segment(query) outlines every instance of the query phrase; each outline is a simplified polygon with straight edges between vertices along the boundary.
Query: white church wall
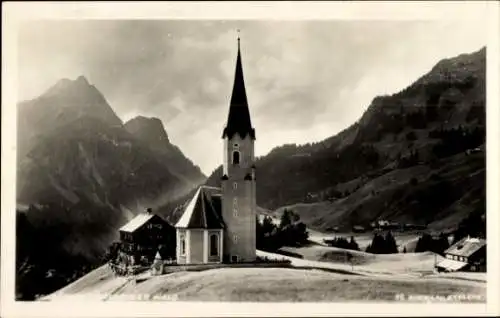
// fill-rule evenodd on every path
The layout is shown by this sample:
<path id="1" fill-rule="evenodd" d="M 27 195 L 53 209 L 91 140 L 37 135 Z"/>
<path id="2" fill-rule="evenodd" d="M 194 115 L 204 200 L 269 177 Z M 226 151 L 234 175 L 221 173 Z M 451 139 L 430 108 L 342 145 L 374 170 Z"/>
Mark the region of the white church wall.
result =
<path id="1" fill-rule="evenodd" d="M 181 229 L 177 229 L 176 234 L 177 232 L 177 237 L 176 242 L 177 240 L 176 251 L 176 257 L 177 263 L 181 264 L 185 264 L 187 261 L 187 240 L 187 235 L 185 230 Z M 183 254 L 181 250 L 182 250 L 182 245 L 181 240 L 184 239 L 185 253 Z"/>
<path id="2" fill-rule="evenodd" d="M 204 262 L 204 229 L 188 229 L 189 241 L 189 248 L 188 263 L 196 264 Z"/>
<path id="3" fill-rule="evenodd" d="M 209 246 L 209 235 L 208 230 L 204 230 L 203 233 L 203 263 L 208 263 L 209 255 L 209 250 L 208 252 Z"/>

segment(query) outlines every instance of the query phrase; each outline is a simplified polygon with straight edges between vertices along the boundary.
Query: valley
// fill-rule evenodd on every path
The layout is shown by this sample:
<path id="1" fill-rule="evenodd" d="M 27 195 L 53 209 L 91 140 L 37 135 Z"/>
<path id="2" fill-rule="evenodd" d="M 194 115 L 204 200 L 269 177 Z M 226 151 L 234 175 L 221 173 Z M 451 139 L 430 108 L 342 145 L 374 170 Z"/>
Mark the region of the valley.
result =
<path id="1" fill-rule="evenodd" d="M 432 230 L 441 231 L 453 230 L 456 224 L 471 214 L 484 215 L 486 198 L 485 141 L 485 88 L 486 48 L 478 51 L 442 60 L 427 73 L 403 90 L 392 95 L 375 97 L 361 118 L 343 131 L 322 141 L 303 145 L 288 144 L 275 148 L 266 155 L 257 159 L 256 163 L 259 186 L 257 190 L 257 200 L 260 207 L 278 214 L 286 208 L 297 212 L 311 230 L 325 231 L 329 228 L 338 227 L 343 231 L 350 231 L 354 225 L 366 226 L 371 222 L 381 219 L 427 226 Z M 208 178 L 207 185 L 219 186 L 220 166 Z"/>
<path id="2" fill-rule="evenodd" d="M 461 291 L 484 293 L 484 284 L 431 273 L 436 256 L 426 253 L 412 253 L 420 232 L 451 233 L 466 220 L 484 218 L 486 211 L 485 86 L 486 52 L 485 48 L 478 51 L 445 59 L 405 89 L 392 95 L 375 97 L 361 118 L 343 131 L 324 140 L 303 145 L 285 144 L 256 159 L 257 201 L 258 213 L 278 218 L 286 208 L 298 214 L 309 230 L 309 239 L 316 245 L 283 248 L 303 258 L 293 258 L 294 269 L 287 269 L 288 278 L 276 274 L 279 269 L 257 269 L 247 272 L 236 269 L 219 269 L 197 273 L 180 273 L 151 278 L 134 287 L 127 287 L 129 282 L 122 277 L 112 277 L 103 265 L 107 247 L 118 238 L 117 229 L 148 206 L 172 224 L 177 222 L 189 198 L 200 184 L 219 186 L 223 169 L 218 168 L 208 177 L 171 142 L 161 120 L 140 116 L 123 123 L 98 89 L 82 76 L 74 80 L 62 79 L 38 98 L 18 103 L 18 126 L 26 128 L 18 131 L 17 198 L 17 298 L 23 300 L 40 298 L 68 284 L 68 294 L 103 292 L 106 298 L 128 289 L 133 293 L 168 294 L 167 285 L 182 299 L 233 300 L 281 299 L 310 300 L 392 299 L 397 291 L 405 293 L 427 292 L 431 289 L 443 294 Z M 359 264 L 345 264 L 343 251 L 322 245 L 324 238 L 353 235 L 363 252 L 372 239 L 372 233 L 351 233 L 355 226 L 366 227 L 377 219 L 422 226 L 426 230 L 394 233 L 399 251 L 406 247 L 407 254 L 378 255 L 350 251 Z M 271 284 L 273 275 L 283 280 L 288 289 L 282 294 Z M 288 257 L 267 252 L 259 251 L 260 255 L 271 257 Z M 376 292 L 390 286 L 395 291 L 383 294 Z M 242 286 L 250 280 L 256 281 L 253 289 Z M 217 281 L 232 281 L 227 290 Z M 365 294 L 358 288 L 362 284 L 370 286 Z M 419 277 L 424 274 L 423 278 L 411 283 L 407 277 Z M 341 295 L 340 290 L 350 291 Z M 479 234 L 485 229 L 476 229 Z"/>

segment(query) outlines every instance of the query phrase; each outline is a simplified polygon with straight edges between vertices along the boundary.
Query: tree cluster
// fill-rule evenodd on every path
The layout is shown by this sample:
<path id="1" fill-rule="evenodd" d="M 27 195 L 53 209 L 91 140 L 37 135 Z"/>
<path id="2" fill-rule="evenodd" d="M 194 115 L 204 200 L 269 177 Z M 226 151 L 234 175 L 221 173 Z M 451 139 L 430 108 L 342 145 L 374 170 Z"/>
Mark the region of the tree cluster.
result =
<path id="1" fill-rule="evenodd" d="M 64 247 L 63 242 L 67 241 L 68 235 L 68 228 L 63 224 L 59 224 L 53 220 L 48 219 L 42 224 L 40 219 L 35 219 L 31 214 L 36 211 L 45 216 L 46 207 L 37 207 L 31 206 L 27 212 L 17 212 L 16 219 L 16 292 L 16 300 L 34 300 L 41 295 L 49 294 L 62 287 L 96 267 L 100 262 L 92 262 L 81 254 L 68 252 Z"/>
<path id="2" fill-rule="evenodd" d="M 257 248 L 260 249 L 270 251 L 275 251 L 284 246 L 293 246 L 295 247 L 305 245 L 308 241 L 308 234 L 306 226 L 303 222 L 300 221 L 300 217 L 291 210 L 285 209 L 281 217 L 279 225 L 274 224 L 272 218 L 268 216 L 265 217 L 262 222 L 257 218 L 256 222 L 257 226 L 256 231 L 256 240 Z"/>
<path id="3" fill-rule="evenodd" d="M 484 100 L 477 100 L 473 101 L 470 109 L 467 115 L 466 120 L 467 122 L 471 122 L 475 120 L 477 120 L 478 124 L 480 125 L 484 125 L 486 121 L 486 111 L 485 104 Z"/>
<path id="4" fill-rule="evenodd" d="M 405 116 L 405 121 L 411 128 L 416 129 L 425 129 L 427 126 L 428 120 L 427 122 L 427 117 L 425 111 L 419 111 L 415 112 L 409 113 Z M 417 139 L 413 132 L 412 132 L 415 137 L 411 140 L 415 140 Z"/>
<path id="5" fill-rule="evenodd" d="M 445 234 L 441 233 L 438 238 L 433 238 L 430 234 L 424 233 L 418 240 L 416 245 L 415 252 L 421 252 L 430 251 L 444 256 L 444 251 L 449 247 L 449 243 L 447 238 Z"/>
<path id="6" fill-rule="evenodd" d="M 439 139 L 441 140 L 434 146 L 432 150 L 435 156 L 439 158 L 450 156 L 474 148 L 478 147 L 485 143 L 486 134 L 484 127 L 476 127 L 473 129 L 467 129 L 461 126 L 450 129 L 439 129 L 429 132 L 429 137 Z"/>
<path id="7" fill-rule="evenodd" d="M 338 184 L 346 182 L 375 169 L 380 167 L 385 161 L 384 155 L 374 147 L 356 141 L 352 144 L 348 145 L 338 152 L 323 144 L 312 146 L 307 152 L 302 146 L 290 155 L 279 152 L 272 156 L 268 155 L 256 163 L 260 175 L 265 176 L 261 180 L 257 189 L 257 195 L 260 205 L 266 208 L 274 210 L 280 207 L 300 202 L 314 202 L 338 198 L 338 193 L 326 197 L 321 193 L 326 189 L 332 187 L 332 179 Z M 296 156 L 296 154 L 307 153 L 311 156 Z M 340 195 L 346 196 L 345 192 Z M 309 192 L 314 196 L 308 195 Z M 297 182 L 300 178 L 301 182 Z"/>
<path id="8" fill-rule="evenodd" d="M 398 248 L 395 240 L 391 232 L 389 231 L 384 235 L 379 233 L 375 233 L 372 242 L 366 247 L 366 252 L 376 254 L 387 254 L 398 253 Z"/>
<path id="9" fill-rule="evenodd" d="M 404 169 L 405 168 L 411 167 L 417 165 L 419 161 L 419 155 L 418 151 L 414 149 L 415 150 L 411 150 L 410 154 L 404 157 L 400 157 L 397 162 L 398 168 Z"/>
<path id="10" fill-rule="evenodd" d="M 457 228 L 454 232 L 454 238 L 453 243 L 457 242 L 468 235 L 472 237 L 486 238 L 486 212 L 485 203 L 484 201 L 481 207 L 470 214 L 460 222 Z"/>
<path id="11" fill-rule="evenodd" d="M 418 138 L 417 137 L 414 131 L 411 131 L 407 133 L 405 137 L 407 141 L 414 141 Z"/>

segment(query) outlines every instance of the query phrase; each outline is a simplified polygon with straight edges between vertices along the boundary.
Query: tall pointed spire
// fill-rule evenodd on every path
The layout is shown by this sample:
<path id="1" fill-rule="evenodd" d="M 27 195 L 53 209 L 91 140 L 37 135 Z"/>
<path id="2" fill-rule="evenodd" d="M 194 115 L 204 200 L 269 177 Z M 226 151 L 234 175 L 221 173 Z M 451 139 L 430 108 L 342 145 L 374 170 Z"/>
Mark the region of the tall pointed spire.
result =
<path id="1" fill-rule="evenodd" d="M 241 57 L 239 29 L 238 31 L 238 48 L 234 81 L 227 124 L 224 130 L 222 138 L 228 137 L 231 138 L 237 132 L 243 139 L 248 133 L 252 139 L 255 139 L 255 132 L 252 127 L 250 117 L 244 81 Z"/>

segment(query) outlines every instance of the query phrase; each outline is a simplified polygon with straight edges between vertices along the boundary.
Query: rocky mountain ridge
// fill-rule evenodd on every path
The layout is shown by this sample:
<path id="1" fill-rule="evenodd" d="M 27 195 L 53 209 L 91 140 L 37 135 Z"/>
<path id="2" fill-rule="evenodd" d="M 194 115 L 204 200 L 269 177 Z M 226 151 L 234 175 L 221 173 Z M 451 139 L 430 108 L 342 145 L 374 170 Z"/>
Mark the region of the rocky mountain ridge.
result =
<path id="1" fill-rule="evenodd" d="M 118 237 L 117 229 L 146 207 L 154 208 L 186 193 L 205 180 L 205 176 L 182 152 L 178 147 L 170 143 L 163 125 L 159 119 L 135 119 L 123 124 L 99 90 L 82 75 L 75 80 L 62 79 L 38 98 L 18 103 L 18 133 L 17 192 L 18 214 L 17 259 L 20 298 L 33 297 L 33 293 L 43 293 L 53 284 L 64 284 L 75 275 L 86 271 L 92 266 L 99 263 L 110 243 Z M 49 279 L 45 278 L 48 272 L 58 273 Z M 144 124 L 134 125 L 141 120 Z"/>
<path id="2" fill-rule="evenodd" d="M 288 144 L 276 148 L 256 161 L 258 182 L 257 201 L 260 206 L 278 213 L 285 207 L 296 210 L 309 227 L 321 230 L 339 226 L 349 228 L 355 224 L 366 224 L 379 218 L 386 218 L 402 222 L 424 223 L 442 228 L 450 227 L 470 213 L 484 213 L 485 191 L 485 95 L 486 47 L 478 51 L 443 60 L 408 87 L 393 95 L 376 97 L 358 121 L 338 134 L 319 142 L 303 145 Z M 208 177 L 207 183 L 217 187 L 220 183 L 221 166 Z M 442 191 L 442 195 L 435 194 Z"/>

